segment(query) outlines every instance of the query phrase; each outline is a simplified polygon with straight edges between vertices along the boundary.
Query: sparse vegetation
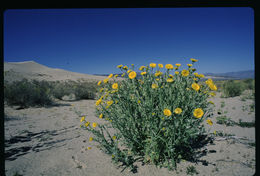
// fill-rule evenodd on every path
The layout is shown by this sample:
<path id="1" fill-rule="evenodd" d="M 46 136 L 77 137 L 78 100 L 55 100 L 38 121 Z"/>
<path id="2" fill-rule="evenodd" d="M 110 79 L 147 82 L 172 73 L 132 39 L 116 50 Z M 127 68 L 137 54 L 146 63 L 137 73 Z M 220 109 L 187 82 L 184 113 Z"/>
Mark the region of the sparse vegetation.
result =
<path id="1" fill-rule="evenodd" d="M 238 123 L 235 124 L 241 127 L 246 127 L 250 128 L 251 127 L 255 127 L 255 122 L 254 121 L 252 122 L 242 122 L 240 118 Z"/>
<path id="2" fill-rule="evenodd" d="M 190 175 L 199 174 L 199 173 L 194 166 L 189 166 L 185 169 L 187 169 L 186 172 L 189 176 Z"/>
<path id="3" fill-rule="evenodd" d="M 218 116 L 217 118 L 216 116 L 217 123 L 220 124 L 225 124 L 227 126 L 233 126 L 234 125 L 234 121 L 233 121 L 229 118 L 225 116 Z"/>
<path id="4" fill-rule="evenodd" d="M 24 79 L 20 81 L 16 81 L 12 83 L 5 82 L 4 91 L 4 98 L 5 102 L 9 105 L 17 105 L 21 107 L 19 108 L 24 108 L 32 106 L 43 106 L 52 104 L 53 102 L 51 98 L 50 92 L 51 88 L 50 84 L 46 81 L 35 81 L 37 80 L 31 81 L 26 80 L 28 79 Z"/>
<path id="5" fill-rule="evenodd" d="M 66 95 L 74 95 L 75 100 L 88 99 L 94 99 L 96 93 L 95 82 L 78 82 L 74 81 L 60 82 L 59 81 L 53 82 L 41 81 L 22 79 L 24 80 L 11 82 L 5 81 L 4 86 L 4 99 L 7 104 L 13 106 L 20 106 L 20 108 L 25 108 L 37 106 L 41 106 L 52 105 L 54 102 L 53 96 L 54 97 L 60 100 Z"/>
<path id="6" fill-rule="evenodd" d="M 231 97 L 240 96 L 244 89 L 243 88 L 239 82 L 235 82 L 234 80 L 228 80 L 228 81 L 224 83 L 223 87 L 223 91 L 224 97 Z"/>

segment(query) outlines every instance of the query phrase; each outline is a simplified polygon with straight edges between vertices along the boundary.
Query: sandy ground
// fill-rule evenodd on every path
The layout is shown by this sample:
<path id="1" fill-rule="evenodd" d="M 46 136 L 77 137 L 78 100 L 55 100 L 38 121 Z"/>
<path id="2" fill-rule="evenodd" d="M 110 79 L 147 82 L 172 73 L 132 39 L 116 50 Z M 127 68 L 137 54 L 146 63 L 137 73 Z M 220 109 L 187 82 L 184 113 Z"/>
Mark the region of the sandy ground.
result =
<path id="1" fill-rule="evenodd" d="M 217 124 L 216 119 L 219 109 L 222 109 L 222 114 L 237 122 L 241 119 L 242 121 L 249 122 L 254 121 L 255 117 L 255 112 L 250 112 L 249 105 L 255 102 L 252 100 L 241 101 L 241 97 L 227 98 L 220 98 L 220 94 L 211 99 L 215 104 L 215 110 L 212 120 L 214 124 L 209 128 L 210 132 L 216 131 L 228 134 L 233 134 L 230 138 L 217 136 L 212 144 L 208 144 L 201 149 L 204 153 L 196 164 L 185 160 L 179 163 L 176 171 L 169 171 L 165 168 L 157 168 L 152 165 L 142 165 L 142 163 L 137 163 L 138 166 L 137 173 L 133 174 L 127 169 L 121 172 L 123 168 L 119 167 L 111 162 L 111 158 L 98 149 L 93 141 L 89 142 L 90 133 L 80 128 L 80 117 L 77 115 L 86 115 L 87 121 L 101 123 L 103 120 L 94 116 L 95 100 L 84 100 L 71 102 L 65 101 L 59 101 L 57 106 L 37 108 L 32 108 L 17 110 L 13 107 L 5 106 L 5 170 L 7 176 L 12 176 L 16 173 L 27 176 L 60 176 L 81 176 L 85 175 L 90 176 L 116 176 L 123 175 L 130 176 L 187 175 L 186 171 L 188 166 L 195 166 L 198 175 L 206 176 L 221 175 L 247 176 L 255 174 L 255 147 L 247 144 L 255 142 L 255 128 L 244 128 L 237 126 L 228 126 Z M 93 148 L 90 150 L 85 149 L 89 146 Z"/>

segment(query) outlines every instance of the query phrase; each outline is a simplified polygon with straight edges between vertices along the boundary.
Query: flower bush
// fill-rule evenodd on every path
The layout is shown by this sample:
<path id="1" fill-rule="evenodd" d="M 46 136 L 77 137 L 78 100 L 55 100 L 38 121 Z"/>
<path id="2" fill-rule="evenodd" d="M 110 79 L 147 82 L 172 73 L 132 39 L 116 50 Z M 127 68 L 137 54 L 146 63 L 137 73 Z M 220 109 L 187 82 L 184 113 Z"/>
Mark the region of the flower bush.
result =
<path id="1" fill-rule="evenodd" d="M 152 63 L 147 66 L 142 66 L 138 69 L 141 71 L 141 78 L 137 80 L 137 75 L 133 63 L 131 68 L 121 65 L 116 66 L 122 71 L 122 77 L 127 76 L 124 80 L 116 82 L 114 78 L 121 75 L 111 75 L 103 81 L 98 82 L 99 90 L 99 96 L 96 102 L 96 113 L 97 117 L 105 120 L 105 123 L 92 125 L 85 118 L 81 121 L 85 123 L 84 128 L 93 134 L 93 140 L 99 143 L 101 149 L 111 156 L 113 161 L 120 162 L 134 169 L 133 163 L 140 158 L 145 162 L 150 162 L 158 166 L 168 167 L 170 169 L 175 168 L 177 163 L 182 159 L 189 159 L 194 152 L 193 145 L 201 135 L 205 135 L 207 133 L 203 124 L 204 121 L 211 125 L 213 124 L 210 119 L 212 103 L 207 101 L 207 97 L 214 96 L 217 88 L 213 81 L 210 79 L 205 82 L 199 81 L 205 75 L 198 74 L 193 66 L 198 60 L 192 58 L 188 68 L 180 70 L 182 64 L 166 64 L 163 73 L 163 64 Z"/>

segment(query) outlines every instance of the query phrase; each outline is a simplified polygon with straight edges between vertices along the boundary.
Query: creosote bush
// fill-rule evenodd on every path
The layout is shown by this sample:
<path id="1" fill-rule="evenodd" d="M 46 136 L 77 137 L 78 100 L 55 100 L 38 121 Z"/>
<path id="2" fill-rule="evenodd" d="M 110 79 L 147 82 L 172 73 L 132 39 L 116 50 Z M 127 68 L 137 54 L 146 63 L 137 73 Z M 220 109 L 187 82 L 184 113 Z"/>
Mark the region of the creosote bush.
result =
<path id="1" fill-rule="evenodd" d="M 96 102 L 96 111 L 97 117 L 104 120 L 104 124 L 99 124 L 89 121 L 83 116 L 80 121 L 86 123 L 81 127 L 93 133 L 91 140 L 98 142 L 101 149 L 112 157 L 113 162 L 122 162 L 125 166 L 130 167 L 133 171 L 136 169 L 133 163 L 140 158 L 146 163 L 152 163 L 161 167 L 166 167 L 173 170 L 181 159 L 190 159 L 195 151 L 193 144 L 197 142 L 200 136 L 207 134 L 206 130 L 202 123 L 205 121 L 209 125 L 213 125 L 210 118 L 213 102 L 208 102 L 207 98 L 215 95 L 217 88 L 213 81 L 209 79 L 204 82 L 199 81 L 205 76 L 202 74 L 198 74 L 193 66 L 197 60 L 192 58 L 192 63 L 188 64 L 186 69 L 180 70 L 182 64 L 165 64 L 165 70 L 163 64 L 152 63 L 148 66 L 142 66 L 138 69 L 141 71 L 141 78 L 137 79 L 137 75 L 133 63 L 131 68 L 121 65 L 116 66 L 122 71 L 122 75 L 116 75 L 110 74 L 107 78 L 102 81 L 98 82 L 99 90 L 99 98 Z M 114 78 L 118 76 L 127 76 L 127 78 L 117 83 Z M 111 133 L 110 127 L 114 129 Z"/>
<path id="2" fill-rule="evenodd" d="M 82 82 L 70 81 L 62 82 L 58 81 L 54 82 L 43 81 L 45 80 L 40 81 L 34 80 L 30 81 L 26 79 L 22 79 L 24 80 L 11 82 L 5 81 L 4 86 L 4 98 L 5 102 L 9 105 L 17 105 L 23 108 L 31 107 L 36 106 L 41 106 L 50 105 L 54 103 L 53 97 L 61 100 L 63 96 L 73 94 L 75 95 L 76 100 L 87 99 L 94 99 L 96 94 L 96 84 L 92 82 Z"/>
<path id="3" fill-rule="evenodd" d="M 51 92 L 54 97 L 60 100 L 62 100 L 62 97 L 66 95 L 69 96 L 70 94 L 74 94 L 76 98 L 76 100 L 87 99 L 93 99 L 95 98 L 96 90 L 96 85 L 92 82 L 85 82 L 67 81 L 63 82 L 57 81 L 53 83 L 52 82 L 53 87 L 52 92 Z"/>
<path id="4" fill-rule="evenodd" d="M 50 95 L 51 87 L 51 85 L 46 81 L 35 81 L 37 80 L 30 81 L 26 79 L 24 79 L 20 81 L 16 81 L 12 83 L 5 82 L 4 89 L 4 99 L 7 103 L 9 105 L 17 105 L 22 107 L 20 108 L 24 108 L 32 106 L 40 106 L 51 105 L 53 102 Z"/>
<path id="5" fill-rule="evenodd" d="M 243 90 L 243 88 L 239 82 L 235 82 L 234 80 L 228 80 L 228 81 L 224 83 L 223 88 L 223 92 L 225 97 L 231 97 L 240 96 L 242 94 Z"/>

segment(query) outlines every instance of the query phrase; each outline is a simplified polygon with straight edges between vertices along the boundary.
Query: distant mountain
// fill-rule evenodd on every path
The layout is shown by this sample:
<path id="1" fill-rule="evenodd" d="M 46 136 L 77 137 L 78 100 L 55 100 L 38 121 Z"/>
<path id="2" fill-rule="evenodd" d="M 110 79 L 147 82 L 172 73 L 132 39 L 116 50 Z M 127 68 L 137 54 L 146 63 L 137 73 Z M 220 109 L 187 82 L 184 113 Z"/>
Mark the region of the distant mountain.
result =
<path id="1" fill-rule="evenodd" d="M 245 79 L 250 78 L 254 79 L 255 72 L 253 71 L 255 70 L 248 70 L 246 71 L 240 71 L 234 72 L 218 73 L 206 73 L 203 75 L 207 76 L 222 77 L 228 79 Z"/>

